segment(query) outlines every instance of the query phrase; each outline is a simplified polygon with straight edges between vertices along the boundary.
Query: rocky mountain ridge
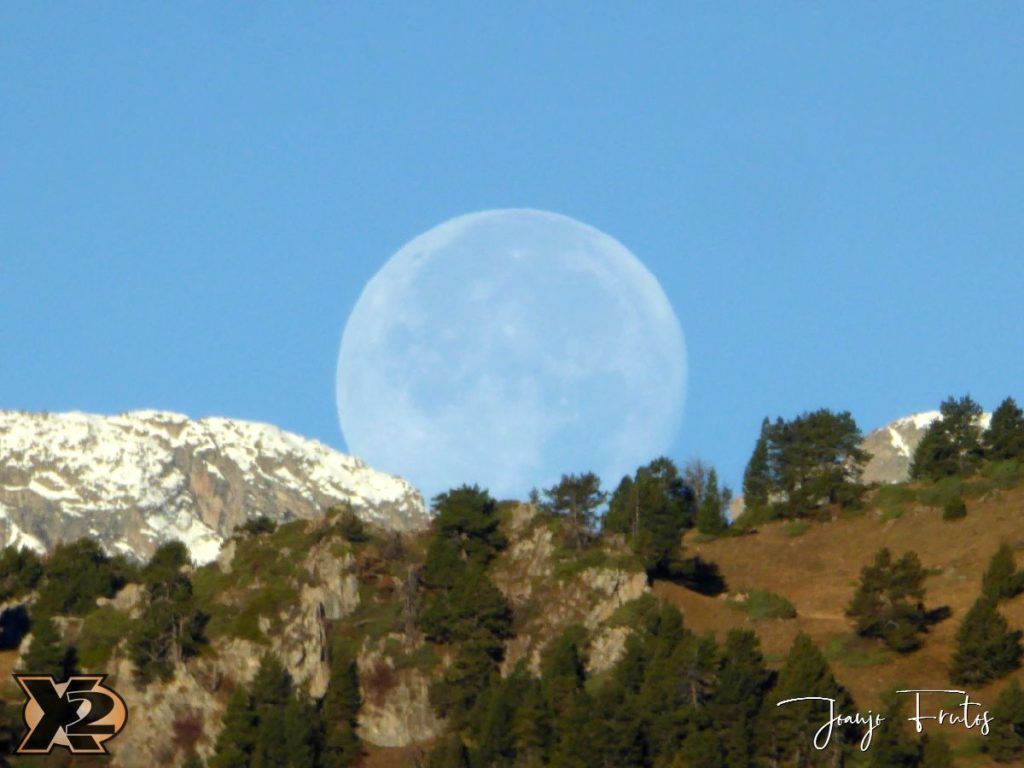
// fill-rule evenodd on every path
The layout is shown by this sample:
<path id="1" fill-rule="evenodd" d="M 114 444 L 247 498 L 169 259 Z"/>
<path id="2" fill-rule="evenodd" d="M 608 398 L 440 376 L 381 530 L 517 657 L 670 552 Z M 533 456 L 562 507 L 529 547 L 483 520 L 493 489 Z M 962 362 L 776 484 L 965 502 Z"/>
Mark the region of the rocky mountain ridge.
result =
<path id="1" fill-rule="evenodd" d="M 233 528 L 261 514 L 278 521 L 316 518 L 332 505 L 349 504 L 362 519 L 398 531 L 422 529 L 430 521 L 419 492 L 404 480 L 370 469 L 361 460 L 269 425 L 223 418 L 190 419 L 182 414 L 142 410 L 109 417 L 74 412 L 54 414 L 0 411 L 0 544 L 24 546 L 41 552 L 60 542 L 88 536 L 100 542 L 107 551 L 145 560 L 164 541 L 181 540 L 198 564 L 213 560 Z"/>
<path id="2" fill-rule="evenodd" d="M 867 434 L 861 444 L 862 448 L 871 454 L 872 458 L 865 467 L 863 478 L 864 482 L 895 483 L 908 481 L 914 451 L 930 425 L 941 417 L 938 410 L 917 413 L 897 419 Z M 982 429 L 987 429 L 991 420 L 991 413 L 983 413 L 978 423 Z"/>

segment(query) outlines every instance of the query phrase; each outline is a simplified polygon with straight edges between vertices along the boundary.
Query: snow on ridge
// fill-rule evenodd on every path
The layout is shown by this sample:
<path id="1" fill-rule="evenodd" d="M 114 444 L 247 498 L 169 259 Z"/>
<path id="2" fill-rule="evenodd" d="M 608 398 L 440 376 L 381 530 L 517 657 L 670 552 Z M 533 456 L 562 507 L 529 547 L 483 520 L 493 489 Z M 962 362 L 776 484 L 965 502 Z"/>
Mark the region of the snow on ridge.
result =
<path id="1" fill-rule="evenodd" d="M 310 516 L 327 504 L 349 501 L 365 519 L 401 527 L 423 525 L 427 518 L 421 495 L 406 480 L 376 471 L 357 458 L 267 424 L 215 417 L 194 420 L 175 412 L 145 410 L 105 416 L 75 412 L 34 414 L 0 410 L 0 500 L 15 504 L 23 516 L 28 508 L 58 515 L 56 520 L 82 517 L 108 520 L 121 513 L 141 514 L 142 529 L 130 533 L 107 531 L 105 544 L 114 551 L 122 551 L 132 543 L 177 539 L 186 543 L 196 561 L 213 560 L 227 531 L 214 529 L 200 518 L 201 504 L 196 494 L 231 493 L 241 514 L 255 514 L 254 509 L 276 510 L 274 514 Z M 44 544 L 15 526 L 15 519 L 0 516 L 0 529 L 34 547 Z M 221 511 L 206 519 L 220 527 L 229 525 Z M 196 491 L 197 473 L 204 490 Z"/>

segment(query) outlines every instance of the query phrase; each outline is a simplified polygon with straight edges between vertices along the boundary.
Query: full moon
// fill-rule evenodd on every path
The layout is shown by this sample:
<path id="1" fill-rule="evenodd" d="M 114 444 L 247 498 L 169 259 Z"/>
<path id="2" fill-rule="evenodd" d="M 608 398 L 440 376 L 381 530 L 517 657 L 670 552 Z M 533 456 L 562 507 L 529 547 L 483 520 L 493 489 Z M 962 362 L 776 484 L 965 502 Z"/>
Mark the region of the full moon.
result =
<path id="1" fill-rule="evenodd" d="M 564 473 L 595 471 L 607 487 L 669 448 L 677 433 L 684 403 L 687 371 L 684 337 L 678 319 L 657 280 L 627 248 L 603 232 L 566 216 L 535 209 L 490 210 L 454 218 L 413 239 L 393 255 L 365 287 L 344 329 L 337 366 L 336 390 L 338 415 L 348 450 L 377 469 L 402 475 L 429 497 L 456 485 L 477 483 L 498 498 L 523 498 L 533 488 L 549 487 Z"/>

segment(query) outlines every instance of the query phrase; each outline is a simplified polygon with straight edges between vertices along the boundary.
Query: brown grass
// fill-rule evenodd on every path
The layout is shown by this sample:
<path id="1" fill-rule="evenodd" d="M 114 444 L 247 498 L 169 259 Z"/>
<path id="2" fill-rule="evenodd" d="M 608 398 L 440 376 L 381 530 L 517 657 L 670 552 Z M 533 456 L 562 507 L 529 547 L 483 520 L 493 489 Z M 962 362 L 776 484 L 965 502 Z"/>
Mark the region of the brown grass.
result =
<path id="1" fill-rule="evenodd" d="M 727 596 L 707 597 L 670 583 L 655 583 L 655 592 L 683 610 L 686 625 L 698 633 L 711 631 L 721 639 L 731 627 L 752 628 L 759 634 L 766 657 L 777 666 L 799 630 L 808 633 L 823 650 L 832 647 L 831 664 L 838 680 L 850 690 L 861 709 L 878 708 L 880 692 L 893 687 L 950 688 L 947 668 L 961 619 L 979 594 L 981 577 L 993 553 L 1004 540 L 1017 550 L 1018 568 L 1024 565 L 1024 487 L 969 501 L 966 519 L 943 522 L 941 509 L 912 506 L 896 519 L 885 519 L 880 510 L 870 510 L 859 516 L 812 524 L 799 536 L 787 535 L 786 523 L 763 524 L 754 534 L 699 543 L 691 536 L 683 543 L 687 550 L 717 564 L 730 590 L 761 588 L 783 595 L 796 606 L 796 619 L 754 621 L 730 606 Z M 886 652 L 880 642 L 855 638 L 845 612 L 862 569 L 881 547 L 889 547 L 895 556 L 913 549 L 930 574 L 926 581 L 926 608 L 950 607 L 952 616 L 932 627 L 920 650 L 904 655 Z M 1012 628 L 1024 628 L 1024 598 L 1024 594 L 999 606 Z M 968 688 L 974 700 L 990 708 L 1006 679 L 982 687 Z M 954 731 L 947 734 L 956 742 L 960 734 Z"/>

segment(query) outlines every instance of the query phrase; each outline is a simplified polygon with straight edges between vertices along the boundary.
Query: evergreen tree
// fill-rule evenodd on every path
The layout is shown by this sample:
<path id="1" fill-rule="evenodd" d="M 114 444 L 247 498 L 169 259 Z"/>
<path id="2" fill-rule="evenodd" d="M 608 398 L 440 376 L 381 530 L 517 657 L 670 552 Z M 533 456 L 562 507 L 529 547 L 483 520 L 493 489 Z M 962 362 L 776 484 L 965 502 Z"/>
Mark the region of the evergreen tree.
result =
<path id="1" fill-rule="evenodd" d="M 976 601 L 965 617 L 957 633 L 956 639 L 957 645 L 950 665 L 950 679 L 957 683 L 972 684 L 984 683 L 1007 674 L 1020 666 L 1021 648 L 1021 632 L 1009 630 L 1006 619 L 999 613 L 993 600 L 983 596 Z"/>
<path id="2" fill-rule="evenodd" d="M 910 551 L 894 562 L 889 549 L 882 549 L 876 555 L 872 564 L 863 568 L 860 583 L 847 610 L 847 615 L 854 619 L 857 633 L 863 636 L 880 638 L 891 648 L 900 652 L 907 652 L 921 645 L 919 636 L 927 628 L 927 614 L 923 605 L 925 572 L 916 554 Z"/>
<path id="3" fill-rule="evenodd" d="M 39 555 L 28 549 L 9 546 L 0 551 L 0 601 L 6 601 L 13 597 L 19 596 L 35 588 L 43 576 L 43 565 Z"/>
<path id="4" fill-rule="evenodd" d="M 429 639 L 444 643 L 458 643 L 473 639 L 479 644 L 486 644 L 492 657 L 500 659 L 503 640 L 511 636 L 512 613 L 505 598 L 480 566 L 466 565 L 457 571 L 457 579 L 449 590 L 440 589 L 429 595 L 420 617 L 420 624 Z"/>
<path id="5" fill-rule="evenodd" d="M 216 743 L 214 756 L 210 760 L 210 768 L 307 768 L 318 765 L 318 752 L 323 730 L 321 721 L 311 702 L 293 688 L 289 674 L 274 656 L 266 654 L 249 689 L 237 688 L 230 699 L 223 720 L 223 726 Z"/>
<path id="6" fill-rule="evenodd" d="M 848 727 L 834 733 L 827 750 L 816 750 L 812 744 L 815 730 L 808 725 L 818 721 L 821 715 L 821 702 L 795 702 L 779 706 L 777 702 L 809 696 L 819 696 L 835 700 L 837 711 L 847 712 L 855 709 L 851 696 L 835 679 L 825 657 L 806 634 L 800 632 L 794 641 L 779 673 L 771 695 L 767 697 L 761 724 L 761 739 L 764 751 L 770 759 L 778 764 L 791 764 L 800 766 L 829 765 L 841 762 L 843 750 L 857 737 L 856 731 Z"/>
<path id="7" fill-rule="evenodd" d="M 252 698 L 244 687 L 238 687 L 232 693 L 222 719 L 222 727 L 216 741 L 214 754 L 209 761 L 210 768 L 249 768 L 251 755 L 257 739 L 259 723 L 254 711 Z"/>
<path id="8" fill-rule="evenodd" d="M 548 704 L 548 700 L 539 681 L 531 679 L 523 693 L 512 724 L 512 730 L 514 739 L 518 765 L 528 768 L 538 768 L 546 763 L 553 738 L 553 714 Z"/>
<path id="9" fill-rule="evenodd" d="M 462 557 L 483 565 L 490 561 L 508 543 L 500 531 L 496 503 L 489 493 L 476 486 L 463 485 L 436 496 L 433 500 L 434 519 L 433 526 L 437 534 L 455 543 Z"/>
<path id="10" fill-rule="evenodd" d="M 960 398 L 948 397 L 940 406 L 940 417 L 931 423 L 914 452 L 911 469 L 911 477 L 919 479 L 927 478 L 936 479 L 946 476 L 969 473 L 977 468 L 981 455 L 981 428 L 979 424 L 982 413 L 981 407 L 967 395 Z"/>
<path id="11" fill-rule="evenodd" d="M 719 535 L 728 530 L 728 521 L 725 513 L 731 498 L 731 493 L 728 488 L 719 489 L 716 471 L 712 467 L 708 473 L 706 485 L 701 496 L 697 512 L 696 523 L 698 530 L 702 533 L 710 535 Z"/>
<path id="12" fill-rule="evenodd" d="M 983 595 L 995 601 L 1000 601 L 1010 599 L 1020 593 L 1024 585 L 1024 575 L 1018 573 L 1012 548 L 1004 542 L 993 556 L 983 577 L 982 586 Z"/>
<path id="13" fill-rule="evenodd" d="M 746 509 L 756 514 L 767 507 L 772 489 L 772 479 L 770 474 L 769 457 L 769 439 L 771 428 L 770 421 L 766 417 L 762 422 L 760 433 L 745 471 L 743 481 L 743 498 Z"/>
<path id="14" fill-rule="evenodd" d="M 600 480 L 592 471 L 584 474 L 562 475 L 559 483 L 543 491 L 547 500 L 545 506 L 549 512 L 565 519 L 567 537 L 570 545 L 578 551 L 582 549 L 593 533 L 596 517 L 596 511 L 605 500 L 607 495 L 600 490 Z"/>
<path id="15" fill-rule="evenodd" d="M 925 733 L 921 739 L 921 758 L 919 768 L 954 768 L 953 755 L 947 739 L 940 733 L 932 735 Z"/>
<path id="16" fill-rule="evenodd" d="M 1024 458 L 1024 412 L 1016 403 L 1013 398 L 1007 397 L 993 413 L 989 428 L 983 436 L 984 451 L 986 458 L 997 460 Z"/>
<path id="17" fill-rule="evenodd" d="M 356 764 L 362 755 L 362 745 L 357 733 L 358 715 L 362 703 L 357 664 L 351 655 L 338 651 L 331 663 L 331 674 L 327 690 L 321 703 L 321 715 L 325 732 L 321 765 L 325 768 L 345 768 Z"/>
<path id="18" fill-rule="evenodd" d="M 65 642 L 53 617 L 47 614 L 43 614 L 34 618 L 31 625 L 32 636 L 28 649 L 21 660 L 20 667 L 24 673 L 53 676 L 59 680 L 64 680 L 73 670 L 73 652 Z"/>
<path id="19" fill-rule="evenodd" d="M 178 570 L 178 553 L 163 558 L 154 566 L 152 562 L 144 573 L 148 603 L 145 613 L 133 626 L 130 633 L 128 646 L 138 679 L 144 684 L 156 678 L 167 679 L 172 675 L 175 665 L 196 654 L 205 640 L 203 633 L 208 617 L 198 609 L 190 579 Z"/>
<path id="20" fill-rule="evenodd" d="M 123 582 L 112 562 L 96 542 L 90 539 L 80 539 L 70 543 L 58 544 L 45 562 L 45 572 L 36 606 L 43 612 L 58 615 L 82 615 L 95 607 L 95 600 L 99 597 L 112 597 Z"/>
<path id="21" fill-rule="evenodd" d="M 982 749 L 996 761 L 1003 763 L 1018 763 L 1024 756 L 1024 692 L 1018 680 L 1012 679 L 1002 690 L 996 700 L 991 713 L 993 719 L 988 736 L 981 740 Z"/>
<path id="22" fill-rule="evenodd" d="M 911 735 L 899 695 L 890 692 L 883 698 L 884 706 L 881 714 L 886 720 L 875 730 L 868 753 L 870 768 L 916 768 L 920 765 L 921 757 L 920 745 Z"/>
<path id="23" fill-rule="evenodd" d="M 727 636 L 723 651 L 723 659 L 714 693 L 708 705 L 708 712 L 713 728 L 717 729 L 726 767 L 731 768 L 746 768 L 752 765 L 756 752 L 756 722 L 766 694 L 772 683 L 772 675 L 765 667 L 756 633 L 745 630 L 731 630 Z"/>
<path id="24" fill-rule="evenodd" d="M 499 679 L 499 671 L 493 655 L 493 650 L 490 642 L 471 639 L 463 642 L 458 646 L 454 660 L 441 678 L 430 685 L 429 694 L 431 704 L 440 717 L 447 718 L 454 728 L 461 730 L 469 724 L 469 716 L 482 693 Z"/>
<path id="25" fill-rule="evenodd" d="M 426 764 L 426 768 L 470 768 L 469 757 L 465 745 L 459 737 L 453 734 L 442 739 L 429 754 Z"/>
<path id="26" fill-rule="evenodd" d="M 606 533 L 617 533 L 625 535 L 628 541 L 634 541 L 639 534 L 639 522 L 640 518 L 639 497 L 633 478 L 627 475 L 623 477 L 610 499 L 608 507 L 602 522 L 602 531 Z"/>

